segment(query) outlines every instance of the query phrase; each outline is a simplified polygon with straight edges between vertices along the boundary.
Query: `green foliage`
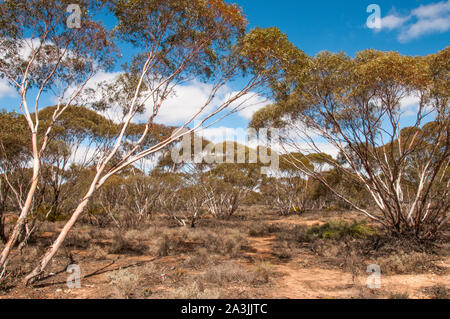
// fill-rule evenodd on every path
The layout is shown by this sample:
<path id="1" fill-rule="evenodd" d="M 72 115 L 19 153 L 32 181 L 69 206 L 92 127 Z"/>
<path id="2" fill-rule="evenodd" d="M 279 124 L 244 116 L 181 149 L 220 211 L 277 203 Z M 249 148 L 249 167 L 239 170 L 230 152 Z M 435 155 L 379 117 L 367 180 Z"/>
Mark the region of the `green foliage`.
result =
<path id="1" fill-rule="evenodd" d="M 346 237 L 355 238 L 365 238 L 373 236 L 378 234 L 377 229 L 364 223 L 362 223 L 355 221 L 351 223 L 344 221 L 337 220 L 335 221 L 331 221 L 319 226 L 314 226 L 307 232 L 307 236 L 311 239 L 319 238 L 324 239 L 336 239 L 338 240 Z"/>
<path id="2" fill-rule="evenodd" d="M 281 54 L 277 61 L 284 65 L 281 69 L 299 69 L 298 75 L 284 74 L 286 93 L 270 105 L 255 113 L 250 126 L 255 128 L 273 126 L 283 128 L 281 140 L 289 142 L 289 147 L 315 152 L 321 151 L 314 143 L 323 140 L 340 149 L 337 159 L 322 158 L 317 162 L 321 167 L 330 166 L 326 171 L 316 168 L 312 169 L 306 165 L 297 161 L 302 171 L 320 182 L 322 186 L 316 187 L 316 199 L 325 202 L 321 207 L 337 202 L 345 208 L 354 208 L 397 234 L 408 234 L 413 232 L 420 238 L 435 237 L 448 221 L 449 196 L 448 175 L 448 162 L 450 154 L 449 129 L 450 118 L 448 72 L 450 65 L 449 58 L 450 46 L 439 52 L 425 57 L 404 56 L 397 52 L 383 52 L 371 49 L 358 52 L 354 58 L 342 53 L 321 52 L 313 57 L 308 57 L 306 63 L 288 60 Z M 404 127 L 402 100 L 410 96 L 417 96 L 420 100 L 412 127 Z M 377 206 L 374 215 L 368 212 L 367 206 Z M 308 146 L 303 145 L 305 141 L 309 141 Z M 298 134 L 297 140 L 291 139 Z M 280 74 L 275 70 L 275 76 Z"/>
<path id="3" fill-rule="evenodd" d="M 54 210 L 52 207 L 47 204 L 43 203 L 36 209 L 36 213 L 39 219 L 44 220 L 46 220 L 52 222 L 60 221 L 64 221 L 68 219 L 68 215 L 62 213 Z"/>

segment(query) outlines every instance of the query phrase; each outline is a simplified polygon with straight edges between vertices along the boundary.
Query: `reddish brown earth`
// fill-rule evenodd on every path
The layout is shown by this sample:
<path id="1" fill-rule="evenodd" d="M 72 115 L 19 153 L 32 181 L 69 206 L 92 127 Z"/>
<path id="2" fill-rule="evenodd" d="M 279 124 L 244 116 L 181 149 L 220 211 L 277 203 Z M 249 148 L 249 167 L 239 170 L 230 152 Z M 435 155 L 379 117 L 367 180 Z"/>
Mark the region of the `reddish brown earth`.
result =
<path id="1" fill-rule="evenodd" d="M 323 259 L 319 258 L 307 250 L 300 250 L 287 261 L 280 260 L 276 255 L 276 236 L 251 237 L 247 235 L 248 245 L 240 258 L 233 258 L 233 262 L 252 272 L 263 262 L 269 265 L 272 273 L 270 283 L 256 287 L 234 284 L 226 288 L 229 293 L 224 295 L 234 298 L 289 298 L 293 299 L 314 298 L 387 298 L 397 295 L 413 298 L 431 298 L 426 289 L 439 285 L 450 288 L 450 258 L 444 255 L 438 265 L 444 270 L 437 274 L 432 272 L 406 275 L 381 275 L 381 289 L 371 290 L 365 286 L 369 274 L 362 271 L 356 274 L 323 263 Z M 134 298 L 168 298 L 177 285 L 188 285 L 191 277 L 202 273 L 203 269 L 184 269 L 182 265 L 189 255 L 178 254 L 174 256 L 158 257 L 149 254 L 138 256 L 109 254 L 105 260 L 97 260 L 88 257 L 85 250 L 73 250 L 72 253 L 77 262 L 82 265 L 82 287 L 78 289 L 69 289 L 65 282 L 68 275 L 64 270 L 67 265 L 54 264 L 50 267 L 55 274 L 29 288 L 18 285 L 0 293 L 0 298 L 116 298 L 120 296 L 111 284 L 108 274 L 120 269 L 138 270 L 152 263 L 161 268 L 160 272 L 170 273 L 164 282 L 159 278 L 139 279 L 139 291 L 150 288 L 151 296 L 135 293 Z M 273 218 L 267 222 L 271 224 L 312 225 L 325 222 L 328 218 L 313 219 L 301 217 Z M 173 276 L 175 272 L 187 273 L 184 281 L 180 282 Z M 45 232 L 40 237 L 47 238 L 52 237 L 52 233 Z"/>

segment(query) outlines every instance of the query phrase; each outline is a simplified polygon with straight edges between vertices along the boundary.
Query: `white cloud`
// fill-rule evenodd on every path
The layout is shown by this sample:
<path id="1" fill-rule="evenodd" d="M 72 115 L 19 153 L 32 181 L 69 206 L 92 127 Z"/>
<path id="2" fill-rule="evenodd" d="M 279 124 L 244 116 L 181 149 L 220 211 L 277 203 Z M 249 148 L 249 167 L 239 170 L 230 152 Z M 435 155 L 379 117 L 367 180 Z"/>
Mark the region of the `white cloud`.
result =
<path id="1" fill-rule="evenodd" d="M 192 81 L 190 83 L 176 87 L 173 92 L 162 104 L 157 115 L 154 120 L 157 123 L 161 123 L 167 125 L 182 125 L 201 109 L 208 99 L 213 88 L 212 85 L 205 84 L 197 81 Z M 93 89 L 95 93 L 93 97 L 89 96 L 88 101 L 98 101 L 102 96 L 96 90 L 99 84 L 103 82 L 113 82 L 122 72 L 102 72 L 95 75 L 86 85 L 85 89 Z M 102 114 L 111 120 L 118 123 L 123 120 L 123 112 L 122 105 L 110 105 L 110 107 Z M 146 122 L 153 113 L 153 102 L 150 97 L 146 102 L 144 112 L 135 116 L 133 122 Z M 214 100 L 216 105 L 224 94 L 219 89 L 218 96 Z M 210 103 L 202 112 L 209 112 L 212 108 L 214 103 Z M 67 97 L 74 92 L 75 88 L 71 88 L 66 95 Z M 85 100 L 86 96 L 83 94 L 80 95 L 81 100 Z"/>
<path id="2" fill-rule="evenodd" d="M 226 103 L 239 92 L 232 91 L 229 87 L 225 86 L 218 90 L 213 100 L 206 105 L 214 86 L 210 84 L 202 83 L 197 81 L 193 81 L 188 84 L 179 86 L 175 88 L 175 93 L 163 102 L 157 116 L 155 118 L 155 122 L 167 125 L 180 125 L 185 123 L 201 110 L 204 105 L 205 107 L 197 118 L 208 114 L 215 110 L 220 106 Z M 266 104 L 267 100 L 259 95 L 251 92 L 232 102 L 222 114 L 235 108 L 237 111 L 237 115 L 245 119 L 249 120 L 255 112 Z M 153 110 L 151 102 L 147 103 L 146 112 L 138 117 L 137 120 L 146 120 Z"/>
<path id="3" fill-rule="evenodd" d="M 167 125 L 178 125 L 183 124 L 195 114 L 200 111 L 207 101 L 212 90 L 212 86 L 207 84 L 201 83 L 197 81 L 192 81 L 194 82 L 185 85 L 179 86 L 175 89 L 175 94 L 172 95 L 162 103 L 161 107 L 158 114 L 155 118 L 155 122 Z M 145 121 L 149 116 L 153 110 L 151 103 L 148 103 L 146 112 L 138 118 Z M 201 114 L 204 114 L 212 110 L 213 103 L 211 103 L 205 107 Z M 214 101 L 218 101 L 217 97 Z"/>
<path id="4" fill-rule="evenodd" d="M 386 29 L 391 30 L 401 27 L 405 22 L 409 20 L 409 17 L 402 17 L 394 15 L 389 15 L 381 19 L 381 25 L 382 29 Z"/>
<path id="5" fill-rule="evenodd" d="M 396 13 L 391 14 L 383 18 L 382 19 L 381 28 L 389 31 L 394 30 L 398 30 L 398 41 L 405 42 L 428 34 L 441 33 L 447 32 L 450 28 L 450 0 L 449 0 L 427 5 L 423 5 L 410 11 L 409 15 L 401 16 Z"/>
<path id="6" fill-rule="evenodd" d="M 420 18 L 431 18 L 431 19 L 441 15 L 442 14 L 446 14 L 450 13 L 450 1 L 443 1 L 438 3 L 427 5 L 423 5 L 412 11 L 412 14 Z"/>
<path id="7" fill-rule="evenodd" d="M 13 87 L 11 87 L 6 79 L 0 79 L 0 99 L 4 98 L 5 97 L 16 97 L 16 92 Z"/>
<path id="8" fill-rule="evenodd" d="M 225 85 L 215 92 L 212 84 L 205 83 L 195 80 L 182 85 L 179 85 L 173 89 L 173 93 L 166 98 L 162 103 L 154 122 L 166 125 L 180 125 L 184 124 L 199 112 L 197 119 L 209 114 L 226 103 L 238 93 Z M 244 119 L 249 120 L 256 111 L 267 104 L 268 100 L 254 92 L 249 93 L 234 101 L 221 113 L 223 115 L 236 108 L 236 114 Z M 98 73 L 86 84 L 85 89 L 93 89 L 95 93 L 97 88 L 101 82 L 110 82 L 117 78 L 122 72 L 104 72 L 102 71 Z M 123 120 L 122 105 L 112 106 L 102 114 L 108 118 L 116 122 L 120 122 Z M 146 103 L 144 112 L 134 117 L 133 122 L 146 122 L 153 113 L 153 100 L 149 98 Z M 84 94 L 80 94 L 80 102 L 85 101 L 90 102 L 95 101 L 101 98 L 100 93 L 96 94 L 87 98 Z M 75 88 L 70 88 L 66 93 L 66 98 L 75 91 Z M 212 101 L 208 101 L 212 93 L 214 93 L 214 97 Z M 53 103 L 57 102 L 54 97 Z"/>
<path id="9" fill-rule="evenodd" d="M 420 104 L 420 99 L 418 96 L 412 95 L 410 95 L 405 97 L 400 100 L 400 105 L 401 109 L 405 109 L 418 106 L 419 102 Z"/>
<path id="10" fill-rule="evenodd" d="M 230 105 L 230 109 L 237 108 L 240 110 L 237 113 L 239 116 L 247 120 L 252 120 L 253 114 L 271 102 L 264 97 L 258 94 L 253 92 L 249 92 L 249 93 L 243 96 L 235 101 Z M 231 92 L 227 94 L 223 102 L 235 95 L 240 92 Z"/>
<path id="11" fill-rule="evenodd" d="M 93 90 L 97 89 L 99 84 L 105 81 L 112 81 L 116 78 L 122 73 L 120 72 L 110 72 L 100 71 L 97 73 L 85 83 L 84 90 L 90 89 L 94 89 Z M 76 88 L 77 87 L 69 87 L 65 93 L 65 100 L 66 100 L 75 92 Z M 53 96 L 52 98 L 52 102 L 56 104 L 58 100 L 58 97 Z M 83 97 L 83 94 L 80 94 L 80 97 Z"/>
<path id="12" fill-rule="evenodd" d="M 438 33 L 444 33 L 450 29 L 450 14 L 445 17 L 438 18 L 432 19 L 428 19 L 420 20 L 416 23 L 411 25 L 405 30 L 401 32 L 399 36 L 399 40 L 404 42 L 427 34 Z"/>

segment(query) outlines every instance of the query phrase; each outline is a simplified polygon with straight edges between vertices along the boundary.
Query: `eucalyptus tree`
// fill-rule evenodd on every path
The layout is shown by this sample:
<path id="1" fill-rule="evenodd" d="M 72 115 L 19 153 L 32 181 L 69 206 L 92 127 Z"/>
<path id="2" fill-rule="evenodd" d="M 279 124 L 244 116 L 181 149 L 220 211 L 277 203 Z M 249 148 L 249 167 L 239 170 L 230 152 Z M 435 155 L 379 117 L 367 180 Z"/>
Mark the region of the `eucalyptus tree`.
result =
<path id="1" fill-rule="evenodd" d="M 245 35 L 246 21 L 238 6 L 228 4 L 221 0 L 187 0 L 123 1 L 112 1 L 111 9 L 117 18 L 118 23 L 115 29 L 116 37 L 132 45 L 137 52 L 115 82 L 102 84 L 96 92 L 99 97 L 98 103 L 93 103 L 92 107 L 106 111 L 120 110 L 123 115 L 119 122 L 121 128 L 111 148 L 107 149 L 97 162 L 95 175 L 83 198 L 51 247 L 40 260 L 39 265 L 25 278 L 28 283 L 32 281 L 43 272 L 76 221 L 82 213 L 96 191 L 112 176 L 129 166 L 163 149 L 185 134 L 191 133 L 208 120 L 216 121 L 243 106 L 242 101 L 250 94 L 256 93 L 268 80 L 279 63 L 276 57 L 285 48 L 291 46 L 285 37 L 276 29 L 258 30 Z M 160 142 L 147 140 L 153 125 L 153 121 L 167 100 L 180 84 L 194 79 L 207 81 L 210 91 L 206 101 L 199 102 L 198 108 L 186 122 L 168 138 Z M 217 101 L 217 95 L 224 85 L 245 74 L 245 82 L 238 91 L 222 101 Z M 133 139 L 125 139 L 126 132 L 138 114 L 143 114 L 147 117 L 140 135 Z M 194 119 L 200 119 L 198 123 L 186 131 L 182 130 L 191 125 Z"/>
<path id="2" fill-rule="evenodd" d="M 229 218 L 234 214 L 245 199 L 250 193 L 259 189 L 262 180 L 262 176 L 261 172 L 262 166 L 259 155 L 258 150 L 233 141 L 226 141 L 215 145 L 208 155 L 210 158 L 206 160 L 211 162 L 210 167 L 204 174 L 204 179 L 201 187 L 207 198 L 205 205 L 209 212 L 218 218 Z"/>
<path id="3" fill-rule="evenodd" d="M 359 181 L 364 187 L 377 209 L 365 208 L 328 183 L 323 174 L 309 168 L 300 161 L 292 159 L 292 163 L 305 173 L 319 180 L 334 194 L 351 207 L 395 233 L 420 238 L 434 238 L 449 220 L 449 183 L 448 179 L 450 154 L 449 91 L 450 47 L 437 53 L 423 57 L 408 57 L 395 52 L 381 52 L 374 50 L 367 50 L 357 53 L 354 59 L 341 53 L 337 54 L 323 52 L 309 59 L 306 65 L 279 85 L 279 101 L 255 114 L 251 125 L 258 127 L 272 124 L 284 128 L 283 139 L 285 148 L 304 154 L 321 152 L 323 143 L 327 143 L 340 153 L 338 159 L 322 159 L 341 176 L 351 181 Z M 417 104 L 406 108 L 405 101 L 414 100 Z"/>
<path id="4" fill-rule="evenodd" d="M 28 176 L 27 164 L 32 157 L 28 143 L 28 137 L 25 131 L 26 127 L 26 122 L 17 113 L 2 111 L 0 114 L 0 198 L 0 237 L 4 244 L 8 239 L 8 235 L 5 230 L 6 213 L 12 211 L 19 210 L 22 205 L 25 191 L 29 181 Z"/>
<path id="5" fill-rule="evenodd" d="M 158 169 L 168 169 L 173 173 L 177 173 L 180 177 L 182 184 L 179 197 L 180 203 L 178 210 L 170 212 L 181 226 L 187 226 L 186 220 L 192 228 L 202 213 L 208 213 L 217 218 L 230 218 L 250 193 L 258 189 L 262 179 L 261 171 L 262 165 L 259 160 L 257 149 L 253 149 L 242 144 L 232 141 L 213 143 L 204 139 L 197 137 L 202 143 L 202 151 L 200 155 L 195 153 L 196 143 L 191 139 L 190 145 L 178 145 L 159 160 Z M 178 163 L 173 159 L 174 154 L 183 158 L 183 163 Z M 189 146 L 191 152 L 186 156 L 184 152 L 189 151 Z"/>
<path id="6" fill-rule="evenodd" d="M 313 170 L 313 166 L 310 162 L 309 159 L 301 154 L 289 153 L 280 156 L 279 167 L 276 171 L 271 171 L 269 176 L 265 177 L 261 185 L 261 190 L 268 205 L 274 207 L 280 214 L 287 215 L 291 213 L 301 213 L 306 210 L 309 199 L 309 177 L 296 167 L 298 166 L 292 164 L 292 158 L 303 162 L 303 164 Z"/>
<path id="7" fill-rule="evenodd" d="M 53 122 L 47 128 L 40 143 L 38 139 L 40 128 L 39 113 L 42 95 L 49 94 L 58 103 L 52 114 L 52 122 L 56 121 L 83 89 L 88 81 L 101 69 L 107 69 L 111 64 L 115 50 L 106 30 L 100 22 L 95 22 L 93 17 L 101 9 L 103 1 L 77 1 L 80 15 L 79 27 L 67 22 L 67 11 L 72 1 L 14 0 L 7 0 L 0 3 L 0 14 L 2 18 L 0 22 L 0 77 L 6 79 L 18 92 L 20 99 L 17 109 L 24 115 L 30 135 L 33 173 L 19 217 L 0 256 L 0 267 L 4 266 L 10 252 L 20 235 L 32 205 L 33 197 L 38 186 L 41 159 L 49 143 L 49 135 L 53 127 Z"/>

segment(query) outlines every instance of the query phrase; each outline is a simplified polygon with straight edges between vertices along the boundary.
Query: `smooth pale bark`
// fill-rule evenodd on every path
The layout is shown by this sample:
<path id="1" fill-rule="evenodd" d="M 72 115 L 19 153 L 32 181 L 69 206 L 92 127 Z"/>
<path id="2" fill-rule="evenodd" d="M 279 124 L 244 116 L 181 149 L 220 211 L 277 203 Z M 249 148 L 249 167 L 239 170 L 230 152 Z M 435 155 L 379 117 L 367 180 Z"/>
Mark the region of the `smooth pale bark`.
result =
<path id="1" fill-rule="evenodd" d="M 77 207 L 71 217 L 62 230 L 59 235 L 50 248 L 41 259 L 39 264 L 25 279 L 25 284 L 30 284 L 44 271 L 48 264 L 56 253 L 60 247 L 70 230 L 84 210 L 96 189 L 95 184 L 97 183 L 92 183 L 91 187 Z"/>
<path id="2" fill-rule="evenodd" d="M 24 226 L 32 204 L 34 194 L 36 190 L 38 184 L 38 180 L 40 169 L 40 162 L 37 149 L 37 138 L 36 133 L 33 133 L 33 151 L 34 155 L 33 166 L 33 175 L 32 180 L 27 196 L 26 200 L 22 208 L 21 212 L 17 221 L 9 238 L 2 251 L 0 258 L 0 269 L 4 267 L 6 263 L 8 257 L 11 250 L 14 246 L 19 238 Z"/>
<path id="3" fill-rule="evenodd" d="M 62 244 L 68 233 L 84 210 L 94 192 L 101 187 L 110 175 L 105 176 L 100 180 L 106 166 L 116 153 L 120 146 L 126 131 L 133 117 L 136 113 L 135 107 L 139 92 L 143 82 L 144 77 L 148 69 L 148 64 L 151 60 L 150 56 L 145 63 L 129 112 L 128 110 L 127 118 L 116 141 L 114 148 L 106 158 L 99 164 L 96 175 L 92 181 L 88 191 L 82 200 L 78 205 L 71 217 L 62 230 L 59 235 L 50 248 L 41 259 L 39 264 L 25 279 L 25 283 L 29 284 L 35 280 L 45 269 Z"/>

